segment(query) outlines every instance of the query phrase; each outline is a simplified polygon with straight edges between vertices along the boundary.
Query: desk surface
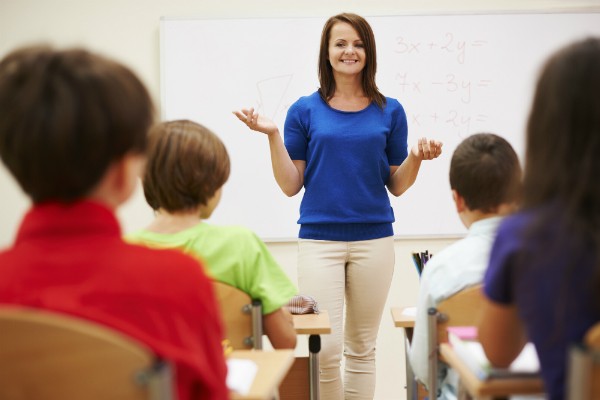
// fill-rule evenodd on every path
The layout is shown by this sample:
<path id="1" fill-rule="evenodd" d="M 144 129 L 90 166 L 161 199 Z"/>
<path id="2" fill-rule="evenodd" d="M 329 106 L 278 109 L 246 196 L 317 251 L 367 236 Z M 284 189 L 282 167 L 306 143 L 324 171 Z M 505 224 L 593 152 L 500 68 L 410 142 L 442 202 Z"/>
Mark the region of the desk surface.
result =
<path id="1" fill-rule="evenodd" d="M 413 328 L 415 323 L 415 315 L 407 315 L 402 312 L 406 309 L 413 309 L 416 307 L 392 307 L 391 310 L 392 317 L 395 327 L 409 328 Z"/>
<path id="2" fill-rule="evenodd" d="M 245 395 L 233 392 L 230 398 L 233 400 L 268 400 L 273 398 L 274 392 L 283 380 L 294 361 L 294 350 L 288 350 L 258 351 L 254 350 L 234 350 L 229 356 L 230 358 L 247 359 L 254 361 L 258 365 L 258 370 L 249 393 Z"/>
<path id="3" fill-rule="evenodd" d="M 313 313 L 309 314 L 295 314 L 292 316 L 295 330 L 297 334 L 311 334 L 309 335 L 327 334 L 331 334 L 331 327 L 328 313 L 325 309 L 317 314 Z"/>
<path id="4" fill-rule="evenodd" d="M 544 392 L 543 383 L 541 377 L 529 378 L 501 378 L 482 380 L 478 379 L 476 376 L 456 354 L 451 345 L 443 342 L 440 346 L 440 352 L 442 356 L 451 368 L 455 369 L 459 375 L 461 383 L 472 397 L 493 396 L 508 396 L 514 394 L 539 394 Z"/>

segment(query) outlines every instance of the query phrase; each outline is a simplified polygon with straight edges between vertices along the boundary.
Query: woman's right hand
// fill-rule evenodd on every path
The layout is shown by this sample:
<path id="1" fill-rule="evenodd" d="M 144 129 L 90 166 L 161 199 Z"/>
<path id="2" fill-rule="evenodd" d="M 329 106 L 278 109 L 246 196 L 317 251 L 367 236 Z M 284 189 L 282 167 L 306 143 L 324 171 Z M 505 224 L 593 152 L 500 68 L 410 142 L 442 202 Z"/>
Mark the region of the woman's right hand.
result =
<path id="1" fill-rule="evenodd" d="M 247 109 L 243 109 L 239 111 L 233 111 L 233 114 L 236 115 L 238 119 L 244 123 L 252 130 L 256 131 L 261 132 L 268 135 L 278 134 L 278 129 L 276 125 L 273 121 L 268 118 L 261 115 L 255 112 L 254 108 Z"/>

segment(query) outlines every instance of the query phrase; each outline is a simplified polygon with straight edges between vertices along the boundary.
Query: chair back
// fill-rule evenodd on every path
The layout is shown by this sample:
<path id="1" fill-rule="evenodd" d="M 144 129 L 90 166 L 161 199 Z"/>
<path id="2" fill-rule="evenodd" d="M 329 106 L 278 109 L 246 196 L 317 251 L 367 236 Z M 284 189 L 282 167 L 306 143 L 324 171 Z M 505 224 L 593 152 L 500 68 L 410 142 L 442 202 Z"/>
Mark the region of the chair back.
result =
<path id="1" fill-rule="evenodd" d="M 173 399 L 173 386 L 170 367 L 166 364 L 156 362 L 153 352 L 140 343 L 107 327 L 75 317 L 48 311 L 13 306 L 0 308 L 0 398 L 4 400 L 36 399 L 53 400 L 76 399 L 96 400 L 113 398 L 126 400 Z"/>
<path id="2" fill-rule="evenodd" d="M 221 310 L 221 315 L 225 330 L 225 337 L 234 350 L 247 349 L 262 349 L 263 324 L 262 319 L 262 306 L 260 300 L 252 300 L 248 294 L 241 290 L 233 286 L 217 281 L 213 281 L 213 289 Z"/>
<path id="3" fill-rule="evenodd" d="M 447 328 L 454 326 L 473 326 L 477 324 L 480 307 L 483 299 L 482 288 L 482 284 L 478 284 L 464 289 L 458 292 L 446 299 L 440 302 L 437 307 L 428 309 L 429 318 L 428 331 L 430 353 L 429 354 L 428 364 L 429 380 L 428 385 L 429 393 L 433 393 L 437 395 L 437 389 L 439 350 L 439 344 L 448 341 L 448 337 Z"/>
<path id="4" fill-rule="evenodd" d="M 570 400 L 592 400 L 600 398 L 600 321 L 589 329 L 584 338 L 584 343 L 573 346 L 569 351 L 569 358 L 567 370 L 567 398 Z"/>
<path id="5" fill-rule="evenodd" d="M 479 311 L 483 300 L 482 284 L 478 284 L 464 289 L 458 292 L 452 296 L 440 302 L 436 308 L 438 313 L 437 318 L 437 343 L 448 342 L 447 328 L 455 326 L 475 326 L 478 322 Z"/>

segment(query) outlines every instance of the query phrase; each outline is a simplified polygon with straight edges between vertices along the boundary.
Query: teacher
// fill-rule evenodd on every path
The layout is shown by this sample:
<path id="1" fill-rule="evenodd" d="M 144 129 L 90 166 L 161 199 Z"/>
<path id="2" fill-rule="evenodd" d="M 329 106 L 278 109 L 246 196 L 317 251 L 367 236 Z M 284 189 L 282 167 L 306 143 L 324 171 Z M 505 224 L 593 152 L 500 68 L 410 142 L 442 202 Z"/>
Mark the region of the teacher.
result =
<path id="1" fill-rule="evenodd" d="M 295 101 L 288 111 L 285 123 L 283 141 L 276 125 L 250 107 L 233 113 L 251 129 L 266 134 L 269 142 L 273 172 L 278 185 L 287 196 L 295 196 L 304 186 L 305 190 L 300 209 L 299 230 L 298 276 L 300 292 L 314 297 L 322 309 L 328 310 L 331 319 L 332 335 L 324 335 L 320 357 L 320 391 L 323 399 L 372 399 L 375 391 L 375 352 L 378 329 L 392 278 L 395 260 L 393 238 L 394 215 L 386 189 L 395 196 L 401 196 L 415 181 L 422 161 L 437 158 L 441 153 L 441 142 L 421 138 L 407 153 L 407 122 L 404 109 L 397 100 L 383 96 L 376 87 L 376 46 L 372 30 L 366 19 L 354 14 L 345 13 L 328 18 L 322 32 L 319 57 L 319 91 Z M 345 375 L 342 383 L 340 372 L 342 352 L 345 357 Z"/>

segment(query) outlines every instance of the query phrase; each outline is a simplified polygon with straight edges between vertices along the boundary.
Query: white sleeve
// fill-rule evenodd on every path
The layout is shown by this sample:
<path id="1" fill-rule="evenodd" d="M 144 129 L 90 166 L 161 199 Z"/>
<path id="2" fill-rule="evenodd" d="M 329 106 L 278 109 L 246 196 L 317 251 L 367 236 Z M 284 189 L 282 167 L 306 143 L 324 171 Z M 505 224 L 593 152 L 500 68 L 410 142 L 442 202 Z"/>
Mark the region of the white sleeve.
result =
<path id="1" fill-rule="evenodd" d="M 426 385 L 428 381 L 428 356 L 429 352 L 428 331 L 428 309 L 435 306 L 435 305 L 429 293 L 429 275 L 426 268 L 422 274 L 416 313 L 415 324 L 412 341 L 409 353 L 409 360 L 416 378 Z"/>

